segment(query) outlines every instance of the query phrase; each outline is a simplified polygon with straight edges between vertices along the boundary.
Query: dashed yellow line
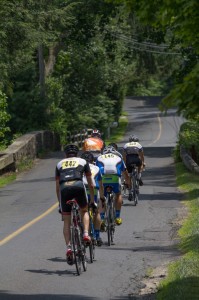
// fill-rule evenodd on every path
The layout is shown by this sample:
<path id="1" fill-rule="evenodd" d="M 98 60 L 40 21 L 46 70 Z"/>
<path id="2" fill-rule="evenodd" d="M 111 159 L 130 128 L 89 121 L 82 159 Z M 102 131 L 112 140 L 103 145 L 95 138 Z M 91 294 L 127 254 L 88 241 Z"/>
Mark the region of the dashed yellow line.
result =
<path id="1" fill-rule="evenodd" d="M 20 228 L 0 241 L 0 246 L 4 245 L 5 244 L 12 239 L 31 226 L 49 214 L 56 208 L 58 207 L 58 203 L 56 203 L 45 212 L 31 221 Z"/>
<path id="2" fill-rule="evenodd" d="M 159 115 L 159 113 L 157 117 L 159 126 L 159 131 L 156 139 L 151 143 L 146 146 L 149 146 L 154 144 L 160 139 L 162 132 L 162 126 L 161 119 Z"/>

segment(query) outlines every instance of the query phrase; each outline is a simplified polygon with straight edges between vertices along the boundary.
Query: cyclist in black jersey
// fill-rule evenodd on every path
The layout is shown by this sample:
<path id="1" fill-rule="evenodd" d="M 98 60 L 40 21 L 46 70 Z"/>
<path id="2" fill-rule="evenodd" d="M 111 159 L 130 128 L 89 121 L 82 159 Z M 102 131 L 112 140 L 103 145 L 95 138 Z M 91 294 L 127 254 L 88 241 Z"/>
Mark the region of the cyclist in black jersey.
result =
<path id="1" fill-rule="evenodd" d="M 56 183 L 56 192 L 59 203 L 63 221 L 64 223 L 63 228 L 63 232 L 67 248 L 66 254 L 67 260 L 71 265 L 71 256 L 72 254 L 70 236 L 70 220 L 71 206 L 67 204 L 67 200 L 71 200 L 75 198 L 80 208 L 84 230 L 83 238 L 85 243 L 90 243 L 91 240 L 88 234 L 89 224 L 88 205 L 88 201 L 85 186 L 83 182 L 83 175 L 85 175 L 88 183 L 88 187 L 90 192 L 90 199 L 91 203 L 94 203 L 94 189 L 91 177 L 91 171 L 88 162 L 84 159 L 77 156 L 79 150 L 76 145 L 71 144 L 66 146 L 64 150 L 66 158 L 57 163 L 55 171 Z"/>

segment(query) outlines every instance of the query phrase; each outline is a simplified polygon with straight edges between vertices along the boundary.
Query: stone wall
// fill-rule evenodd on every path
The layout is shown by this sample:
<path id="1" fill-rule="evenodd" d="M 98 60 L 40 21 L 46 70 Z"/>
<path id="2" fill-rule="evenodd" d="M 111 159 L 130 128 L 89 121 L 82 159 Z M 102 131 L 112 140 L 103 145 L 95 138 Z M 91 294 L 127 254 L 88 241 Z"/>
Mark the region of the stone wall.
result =
<path id="1" fill-rule="evenodd" d="M 56 151 L 61 149 L 59 136 L 51 131 L 36 131 L 28 133 L 22 136 L 17 139 L 6 149 L 0 153 L 0 171 L 1 175 L 4 171 L 12 170 L 15 171 L 17 163 L 21 161 L 22 159 L 27 158 L 33 159 L 38 157 L 38 154 L 44 151 Z"/>
<path id="2" fill-rule="evenodd" d="M 199 174 L 199 167 L 198 165 L 192 158 L 188 153 L 182 145 L 180 148 L 180 155 L 182 160 L 184 164 L 191 172 Z"/>

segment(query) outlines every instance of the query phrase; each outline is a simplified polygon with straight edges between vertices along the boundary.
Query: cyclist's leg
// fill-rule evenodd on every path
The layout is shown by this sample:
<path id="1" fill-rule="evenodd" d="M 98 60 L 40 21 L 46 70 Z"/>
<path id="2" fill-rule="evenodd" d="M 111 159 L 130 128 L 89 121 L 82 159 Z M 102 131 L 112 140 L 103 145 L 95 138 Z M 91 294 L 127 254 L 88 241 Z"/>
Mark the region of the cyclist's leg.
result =
<path id="1" fill-rule="evenodd" d="M 71 206 L 67 204 L 66 205 L 67 200 L 71 200 L 73 196 L 72 197 L 71 188 L 66 184 L 68 183 L 64 183 L 60 188 L 61 198 L 61 209 L 62 219 L 64 223 L 63 228 L 64 239 L 65 239 L 67 246 L 70 242 L 70 222 Z"/>
<path id="2" fill-rule="evenodd" d="M 142 162 L 140 158 L 138 158 L 136 165 L 137 165 L 138 171 L 138 175 L 139 185 L 142 186 L 143 184 L 143 182 L 141 178 L 142 172 Z"/>
<path id="3" fill-rule="evenodd" d="M 97 206 L 97 208 L 94 213 L 93 216 L 93 220 L 95 233 L 95 237 L 97 241 L 97 245 L 101 246 L 102 242 L 100 235 L 101 218 L 100 216 L 99 207 L 99 192 L 97 188 L 95 188 L 94 191 L 94 200 Z M 90 196 L 88 193 L 88 200 L 90 200 Z"/>
<path id="4" fill-rule="evenodd" d="M 113 184 L 113 191 L 115 195 L 115 221 L 117 225 L 121 225 L 122 224 L 122 220 L 120 215 L 121 215 L 122 200 L 121 189 L 121 180 L 119 176 L 114 180 L 115 182 Z M 116 182 L 117 180 L 117 184 Z"/>
<path id="5" fill-rule="evenodd" d="M 73 261 L 71 246 L 70 225 L 71 223 L 71 206 L 66 204 L 67 199 L 68 200 L 70 200 L 74 197 L 73 196 L 70 188 L 66 183 L 61 186 L 61 211 L 63 223 L 63 233 L 66 245 L 66 255 L 67 261 L 70 265 L 74 262 Z"/>
<path id="6" fill-rule="evenodd" d="M 88 204 L 88 200 L 86 192 L 86 189 L 82 181 L 77 181 L 75 184 L 75 197 L 77 201 L 80 208 L 80 211 L 83 225 L 84 231 L 83 238 L 85 242 L 90 242 L 91 240 L 89 234 L 88 236 L 89 227 L 89 223 Z"/>

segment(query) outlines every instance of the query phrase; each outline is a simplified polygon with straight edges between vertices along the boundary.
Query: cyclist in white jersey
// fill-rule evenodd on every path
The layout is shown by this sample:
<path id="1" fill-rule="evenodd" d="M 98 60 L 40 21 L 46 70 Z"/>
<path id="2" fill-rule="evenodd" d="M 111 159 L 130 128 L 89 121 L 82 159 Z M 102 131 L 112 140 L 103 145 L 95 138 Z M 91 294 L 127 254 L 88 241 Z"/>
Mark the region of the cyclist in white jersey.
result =
<path id="1" fill-rule="evenodd" d="M 86 151 L 82 153 L 81 158 L 85 159 L 89 164 L 89 165 L 91 172 L 92 180 L 94 188 L 94 199 L 95 203 L 94 212 L 94 219 L 93 217 L 94 225 L 95 235 L 97 246 L 101 246 L 103 243 L 100 234 L 101 219 L 99 209 L 100 199 L 102 202 L 102 204 L 105 200 L 104 193 L 104 188 L 102 182 L 102 177 L 101 172 L 98 166 L 95 165 L 95 159 L 93 154 L 89 151 Z M 88 186 L 87 180 L 85 174 L 83 177 L 83 181 L 86 187 L 89 204 L 90 204 L 90 192 Z"/>
<path id="2" fill-rule="evenodd" d="M 144 160 L 144 153 L 142 145 L 139 142 L 139 140 L 137 136 L 134 135 L 129 137 L 129 142 L 124 145 L 123 149 L 124 149 L 123 153 L 123 157 L 127 167 L 128 173 L 131 173 L 132 171 L 132 164 L 136 164 L 136 165 L 138 169 L 138 173 L 139 185 L 142 186 L 143 184 L 143 182 L 141 178 L 141 173 L 145 165 Z"/>

